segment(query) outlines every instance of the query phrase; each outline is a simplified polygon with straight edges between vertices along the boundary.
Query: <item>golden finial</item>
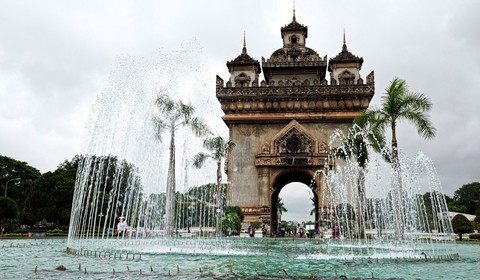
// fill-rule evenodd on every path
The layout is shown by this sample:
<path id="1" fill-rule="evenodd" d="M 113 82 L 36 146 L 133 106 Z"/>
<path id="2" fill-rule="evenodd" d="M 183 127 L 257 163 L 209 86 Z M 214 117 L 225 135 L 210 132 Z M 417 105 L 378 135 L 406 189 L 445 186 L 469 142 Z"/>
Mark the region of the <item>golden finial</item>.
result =
<path id="1" fill-rule="evenodd" d="M 246 43 L 246 39 L 245 30 L 244 32 L 244 40 L 243 45 L 242 54 L 247 54 Z"/>
<path id="2" fill-rule="evenodd" d="M 244 30 L 244 38 L 243 47 L 246 48 L 246 35 Z"/>
<path id="3" fill-rule="evenodd" d="M 296 21 L 295 8 L 295 1 L 293 1 L 293 21 Z"/>

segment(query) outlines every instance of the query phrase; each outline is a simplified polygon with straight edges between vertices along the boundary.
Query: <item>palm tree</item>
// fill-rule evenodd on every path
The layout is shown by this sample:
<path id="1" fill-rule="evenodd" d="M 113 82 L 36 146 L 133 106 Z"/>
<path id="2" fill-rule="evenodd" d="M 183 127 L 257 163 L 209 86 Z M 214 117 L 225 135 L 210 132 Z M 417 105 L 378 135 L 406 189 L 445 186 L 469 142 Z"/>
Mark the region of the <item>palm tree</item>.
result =
<path id="1" fill-rule="evenodd" d="M 217 175 L 216 194 L 216 205 L 218 210 L 221 206 L 221 193 L 222 171 L 221 173 L 222 160 L 227 157 L 228 153 L 234 148 L 235 144 L 229 140 L 227 141 L 220 136 L 211 138 L 205 139 L 203 143 L 204 148 L 211 152 L 209 153 L 200 152 L 194 156 L 193 166 L 197 168 L 201 168 L 206 160 L 210 158 L 216 162 L 217 166 L 216 175 Z"/>
<path id="2" fill-rule="evenodd" d="M 285 208 L 284 203 L 282 200 L 282 198 L 279 198 L 277 204 L 277 210 L 280 218 L 281 216 L 284 212 L 288 212 L 289 211 Z"/>
<path id="3" fill-rule="evenodd" d="M 162 133 L 166 131 L 170 132 L 169 155 L 169 163 L 167 179 L 166 200 L 166 236 L 172 236 L 174 228 L 175 206 L 175 194 L 176 190 L 175 179 L 175 132 L 182 127 L 190 129 L 197 137 L 203 136 L 209 133 L 207 125 L 201 118 L 194 116 L 195 110 L 192 105 L 186 104 L 179 100 L 172 100 L 167 93 L 160 93 L 155 102 L 155 104 L 159 110 L 160 115 L 154 118 L 154 122 L 156 130 L 156 139 L 162 142 Z"/>
<path id="4" fill-rule="evenodd" d="M 312 209 L 310 211 L 310 216 L 314 216 L 316 211 L 315 198 L 313 197 L 309 198 L 311 199 L 312 205 Z"/>
<path id="5" fill-rule="evenodd" d="M 387 127 L 391 128 L 392 145 L 391 158 L 394 169 L 398 171 L 400 167 L 398 155 L 398 146 L 396 130 L 398 121 L 402 120 L 406 120 L 413 124 L 416 128 L 418 133 L 423 137 L 427 139 L 431 139 L 435 136 L 436 130 L 431 122 L 427 113 L 431 109 L 432 104 L 428 97 L 422 94 L 409 91 L 405 80 L 398 78 L 394 78 L 389 87 L 386 88 L 386 92 L 382 99 L 381 108 L 371 110 L 376 128 L 384 133 Z"/>
<path id="6" fill-rule="evenodd" d="M 400 164 L 399 160 L 397 136 L 396 132 L 397 124 L 400 120 L 406 120 L 413 124 L 416 128 L 418 133 L 424 138 L 429 139 L 434 137 L 436 130 L 431 122 L 427 113 L 431 109 L 432 104 L 428 97 L 420 93 L 415 93 L 409 91 L 405 80 L 398 78 L 394 78 L 390 85 L 386 88 L 386 92 L 382 99 L 381 108 L 372 110 L 371 112 L 374 119 L 374 125 L 381 131 L 385 132 L 386 128 L 390 126 L 392 139 L 391 152 L 391 162 L 395 173 L 394 180 L 394 184 L 398 186 L 396 190 L 398 192 L 395 206 L 397 219 L 399 223 L 397 231 L 400 238 L 403 238 L 404 227 L 403 196 Z"/>

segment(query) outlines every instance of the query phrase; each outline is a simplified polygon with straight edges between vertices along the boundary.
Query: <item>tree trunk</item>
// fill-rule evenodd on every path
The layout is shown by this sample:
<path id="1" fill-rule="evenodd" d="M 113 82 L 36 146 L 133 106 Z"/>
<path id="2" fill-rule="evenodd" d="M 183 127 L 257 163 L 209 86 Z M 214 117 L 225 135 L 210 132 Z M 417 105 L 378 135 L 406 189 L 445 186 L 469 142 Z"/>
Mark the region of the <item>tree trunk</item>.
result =
<path id="1" fill-rule="evenodd" d="M 218 161 L 217 164 L 217 175 L 216 194 L 216 203 L 217 209 L 220 209 L 221 207 L 222 202 L 221 193 L 221 183 L 222 179 L 221 168 L 221 161 Z M 219 233 L 220 227 L 220 223 L 219 221 L 220 217 L 220 213 L 221 212 L 217 211 L 217 233 Z"/>
<path id="2" fill-rule="evenodd" d="M 358 213 L 356 219 L 357 225 L 360 230 L 362 224 L 363 226 L 366 219 L 365 216 L 366 210 L 365 212 L 366 206 L 365 208 L 366 203 L 365 188 L 365 170 L 362 166 L 359 171 L 359 174 L 357 178 L 358 198 L 359 202 L 358 209 Z M 364 238 L 363 233 L 362 236 L 358 236 L 361 238 Z"/>
<path id="3" fill-rule="evenodd" d="M 402 186 L 401 169 L 399 158 L 398 145 L 396 135 L 396 122 L 392 122 L 392 166 L 394 173 L 392 180 L 393 189 L 394 195 L 393 199 L 395 208 L 395 218 L 397 222 L 396 225 L 396 233 L 398 239 L 404 239 L 405 223 L 405 215 L 403 190 Z"/>
<path id="4" fill-rule="evenodd" d="M 169 237 L 173 236 L 174 231 L 175 211 L 175 196 L 176 188 L 175 181 L 176 183 L 175 176 L 175 129 L 173 125 L 170 129 L 171 134 L 169 152 L 170 152 L 169 159 L 169 163 L 167 179 L 166 198 L 166 223 L 165 228 L 166 232 L 166 236 Z"/>

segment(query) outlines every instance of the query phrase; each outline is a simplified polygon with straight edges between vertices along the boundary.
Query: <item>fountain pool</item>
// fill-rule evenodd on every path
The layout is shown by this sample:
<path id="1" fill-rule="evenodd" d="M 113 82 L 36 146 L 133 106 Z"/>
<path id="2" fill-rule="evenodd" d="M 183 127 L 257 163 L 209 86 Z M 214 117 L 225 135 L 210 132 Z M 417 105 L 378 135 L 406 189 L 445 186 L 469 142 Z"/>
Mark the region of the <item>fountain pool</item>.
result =
<path id="1" fill-rule="evenodd" d="M 119 250 L 115 257 L 113 255 L 101 256 L 87 252 L 83 255 L 70 254 L 65 251 L 66 239 L 0 239 L 1 258 L 0 263 L 0 279 L 7 279 L 215 279 L 337 279 L 344 274 L 349 279 L 373 278 L 378 279 L 476 279 L 474 270 L 480 261 L 480 244 L 470 244 L 462 243 L 455 245 L 460 257 L 448 259 L 426 261 L 420 256 L 408 258 L 390 258 L 378 251 L 378 260 L 374 254 L 371 258 L 364 259 L 340 257 L 323 257 L 321 251 L 326 250 L 338 250 L 321 240 L 293 239 L 232 238 L 231 251 L 226 253 L 199 254 L 193 251 L 166 253 L 147 245 L 142 255 L 127 255 L 125 250 L 120 254 L 126 244 L 121 240 L 111 240 L 111 245 Z M 67 271 L 57 271 L 55 268 L 61 265 L 65 266 Z M 170 242 L 192 242 L 188 240 L 173 240 Z M 209 242 L 225 242 L 218 239 L 213 239 Z"/>

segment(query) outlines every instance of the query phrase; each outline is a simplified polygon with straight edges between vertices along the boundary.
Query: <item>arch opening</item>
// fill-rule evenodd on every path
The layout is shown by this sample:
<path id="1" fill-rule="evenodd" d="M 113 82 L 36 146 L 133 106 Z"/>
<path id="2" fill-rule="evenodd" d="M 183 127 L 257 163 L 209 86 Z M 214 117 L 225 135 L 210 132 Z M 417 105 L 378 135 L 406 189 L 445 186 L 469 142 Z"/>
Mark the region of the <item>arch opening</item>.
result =
<path id="1" fill-rule="evenodd" d="M 312 175 L 304 170 L 296 170 L 284 173 L 278 177 L 273 186 L 273 191 L 271 199 L 271 235 L 281 236 L 285 234 L 285 233 L 280 226 L 280 219 L 285 220 L 281 217 L 279 209 L 279 202 L 284 203 L 289 200 L 288 196 L 293 195 L 293 201 L 290 201 L 294 206 L 296 202 L 300 201 L 304 209 L 302 214 L 298 216 L 299 218 L 293 221 L 300 223 L 310 221 L 313 223 L 312 228 L 317 229 L 318 227 L 316 221 L 318 221 L 318 209 L 319 205 L 318 200 L 318 195 L 316 192 L 316 185 L 312 183 Z M 291 211 L 297 210 L 292 208 Z M 311 211 L 313 215 L 309 215 Z"/>

